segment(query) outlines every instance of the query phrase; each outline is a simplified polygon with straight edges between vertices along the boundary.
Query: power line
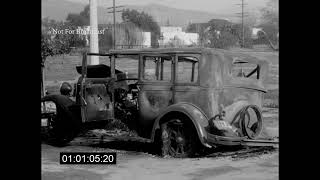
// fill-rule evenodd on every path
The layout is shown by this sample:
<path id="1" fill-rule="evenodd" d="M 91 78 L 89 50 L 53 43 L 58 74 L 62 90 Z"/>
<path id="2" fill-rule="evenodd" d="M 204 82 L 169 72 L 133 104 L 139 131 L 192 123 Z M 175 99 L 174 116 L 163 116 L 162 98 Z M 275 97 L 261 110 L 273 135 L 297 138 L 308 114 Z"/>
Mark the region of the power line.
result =
<path id="1" fill-rule="evenodd" d="M 115 5 L 115 0 L 113 0 L 113 7 L 108 7 L 105 9 L 111 9 L 113 10 L 106 13 L 113 13 L 113 27 L 114 25 L 113 32 L 113 49 L 116 49 L 116 18 L 115 13 L 118 12 L 123 12 L 123 10 L 120 10 L 116 11 L 116 8 L 125 7 L 124 5 L 116 6 Z"/>
<path id="2" fill-rule="evenodd" d="M 124 12 L 124 10 L 118 10 L 120 11 L 115 11 L 118 12 Z M 109 13 L 113 13 L 113 11 L 109 11 L 111 12 L 106 12 Z"/>
<path id="3" fill-rule="evenodd" d="M 115 6 L 115 8 L 124 7 L 126 6 L 123 5 L 121 6 Z M 105 8 L 108 9 L 113 9 L 113 7 L 107 7 L 109 8 Z"/>

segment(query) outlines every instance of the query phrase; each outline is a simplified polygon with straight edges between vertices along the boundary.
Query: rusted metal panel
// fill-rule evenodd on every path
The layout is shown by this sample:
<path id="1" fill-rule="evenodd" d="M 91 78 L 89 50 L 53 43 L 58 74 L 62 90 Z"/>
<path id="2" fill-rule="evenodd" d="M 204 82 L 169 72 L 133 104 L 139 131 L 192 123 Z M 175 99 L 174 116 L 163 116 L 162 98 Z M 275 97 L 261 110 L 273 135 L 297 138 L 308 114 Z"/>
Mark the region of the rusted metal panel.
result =
<path id="1" fill-rule="evenodd" d="M 87 121 L 92 121 L 107 120 L 112 118 L 113 117 L 112 112 L 113 112 L 113 108 L 111 100 L 110 93 L 108 93 L 107 87 L 105 84 L 97 83 L 87 83 L 86 86 L 85 99 L 87 103 L 86 109 Z"/>
<path id="2" fill-rule="evenodd" d="M 161 85 L 156 85 L 138 84 L 141 88 L 139 94 L 138 100 L 139 106 L 139 116 L 140 114 L 139 120 L 140 124 L 144 126 L 145 127 L 152 126 L 152 124 L 154 120 L 160 113 L 162 111 L 167 107 L 172 104 L 172 99 L 171 86 L 173 86 L 169 83 Z"/>
<path id="3" fill-rule="evenodd" d="M 263 95 L 266 91 L 265 82 L 268 72 L 268 65 L 267 61 L 258 59 L 254 57 L 241 53 L 235 53 L 224 50 L 203 48 L 161 48 L 157 49 L 144 49 L 112 50 L 105 56 L 110 56 L 111 77 L 116 81 L 122 79 L 116 74 L 115 65 L 116 58 L 120 56 L 135 55 L 139 55 L 138 81 L 135 85 L 138 87 L 137 108 L 136 110 L 138 115 L 137 123 L 137 127 L 144 130 L 153 140 L 155 129 L 159 128 L 159 122 L 163 116 L 167 113 L 175 111 L 184 113 L 191 119 L 197 130 L 200 139 L 203 144 L 208 146 L 207 141 L 212 143 L 217 142 L 230 145 L 237 144 L 241 144 L 240 139 L 207 135 L 209 123 L 212 118 L 223 114 L 223 120 L 229 123 L 233 122 L 234 118 L 240 110 L 249 105 L 254 105 L 260 108 L 262 107 Z M 82 113 L 83 118 L 87 120 L 100 120 L 111 117 L 114 111 L 110 108 L 115 106 L 113 90 L 110 95 L 109 87 L 130 91 L 130 89 L 124 80 L 122 83 L 111 83 L 110 78 L 95 78 L 91 79 L 86 77 L 86 54 L 84 54 L 82 72 L 82 76 L 79 80 L 77 85 L 82 87 L 77 89 L 77 103 L 81 102 L 84 111 Z M 233 72 L 237 63 L 252 63 L 256 69 L 243 77 L 241 76 L 235 76 Z M 182 66 L 182 71 L 186 72 L 182 65 L 178 64 L 183 60 L 192 63 L 192 70 L 190 70 L 190 82 L 180 82 L 178 73 Z M 150 58 L 155 61 L 154 71 L 155 79 L 147 79 L 145 75 L 146 57 Z M 163 61 L 172 63 L 164 68 Z M 99 108 L 104 110 L 103 115 L 99 115 Z M 94 102 L 100 98 L 101 106 Z M 108 102 L 110 112 L 106 110 Z M 169 75 L 170 79 L 162 80 Z M 189 58 L 194 56 L 196 59 Z M 193 73 L 197 72 L 197 76 Z M 252 74 L 253 78 L 249 78 Z"/>

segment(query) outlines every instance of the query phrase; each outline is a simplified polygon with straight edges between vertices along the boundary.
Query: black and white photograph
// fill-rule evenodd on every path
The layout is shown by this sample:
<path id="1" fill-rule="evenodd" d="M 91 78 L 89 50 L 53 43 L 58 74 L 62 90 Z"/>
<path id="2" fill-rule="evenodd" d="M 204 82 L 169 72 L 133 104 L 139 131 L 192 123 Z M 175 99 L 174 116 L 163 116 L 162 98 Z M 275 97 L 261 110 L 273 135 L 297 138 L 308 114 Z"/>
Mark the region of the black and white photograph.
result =
<path id="1" fill-rule="evenodd" d="M 227 180 L 279 180 L 279 0 L 87 0 L 41 0 L 41 180 Z"/>

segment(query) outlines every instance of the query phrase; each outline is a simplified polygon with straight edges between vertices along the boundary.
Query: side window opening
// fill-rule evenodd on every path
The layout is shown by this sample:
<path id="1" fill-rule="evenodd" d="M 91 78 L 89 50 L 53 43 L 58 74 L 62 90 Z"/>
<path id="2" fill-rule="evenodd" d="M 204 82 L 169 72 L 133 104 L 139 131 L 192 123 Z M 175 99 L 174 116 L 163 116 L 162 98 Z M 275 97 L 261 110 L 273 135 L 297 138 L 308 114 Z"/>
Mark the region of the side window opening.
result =
<path id="1" fill-rule="evenodd" d="M 115 65 L 115 69 L 120 71 L 124 73 L 126 77 L 124 78 L 134 79 L 138 79 L 138 75 L 139 57 L 137 56 L 120 56 L 116 58 Z M 117 71 L 116 72 L 117 74 Z"/>
<path id="2" fill-rule="evenodd" d="M 198 66 L 199 62 L 197 58 L 196 57 L 188 56 L 179 56 L 178 59 L 178 73 L 177 82 L 184 83 L 193 83 L 197 82 L 198 78 Z"/>
<path id="3" fill-rule="evenodd" d="M 172 57 L 168 56 L 163 57 L 161 56 L 144 56 L 143 59 L 143 79 L 149 81 L 171 81 L 172 63 Z"/>
<path id="4" fill-rule="evenodd" d="M 245 61 L 237 61 L 233 63 L 231 71 L 233 77 L 247 78 L 254 79 L 259 79 L 260 77 L 260 66 L 256 64 L 247 62 Z"/>

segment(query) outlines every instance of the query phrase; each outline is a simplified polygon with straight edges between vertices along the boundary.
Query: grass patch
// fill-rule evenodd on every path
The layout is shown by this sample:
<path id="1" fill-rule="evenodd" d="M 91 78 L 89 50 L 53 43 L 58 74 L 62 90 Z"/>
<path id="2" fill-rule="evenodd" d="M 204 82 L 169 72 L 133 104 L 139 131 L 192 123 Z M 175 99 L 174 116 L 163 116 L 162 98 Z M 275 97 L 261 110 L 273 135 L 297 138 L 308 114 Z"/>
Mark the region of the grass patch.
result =
<path id="1" fill-rule="evenodd" d="M 274 108 L 278 108 L 279 106 L 279 90 L 277 89 L 272 89 L 274 90 L 269 90 L 264 96 L 264 101 L 263 106 L 265 107 Z"/>

